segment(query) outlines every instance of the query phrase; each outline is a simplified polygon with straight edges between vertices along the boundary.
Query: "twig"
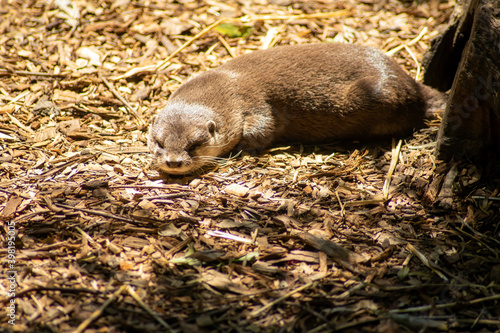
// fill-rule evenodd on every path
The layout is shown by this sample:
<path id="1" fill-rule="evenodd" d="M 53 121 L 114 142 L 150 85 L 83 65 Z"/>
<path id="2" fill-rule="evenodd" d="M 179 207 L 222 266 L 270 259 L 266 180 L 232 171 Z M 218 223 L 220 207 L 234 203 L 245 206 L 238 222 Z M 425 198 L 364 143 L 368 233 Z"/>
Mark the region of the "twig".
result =
<path id="1" fill-rule="evenodd" d="M 155 319 L 168 331 L 166 332 L 171 332 L 172 328 L 155 312 L 149 307 L 145 304 L 139 296 L 129 284 L 127 289 L 128 293 L 134 298 L 139 305 Z"/>
<path id="2" fill-rule="evenodd" d="M 343 219 L 345 216 L 345 210 L 344 205 L 341 200 L 339 196 L 338 191 L 335 191 L 335 194 L 341 209 L 341 215 Z"/>
<path id="3" fill-rule="evenodd" d="M 369 199 L 367 200 L 363 200 L 349 201 L 344 203 L 343 206 L 346 207 L 358 206 L 365 205 L 373 205 L 381 203 L 383 203 L 386 201 L 383 199 Z"/>
<path id="4" fill-rule="evenodd" d="M 82 208 L 79 208 L 62 204 L 58 203 L 54 203 L 54 205 L 63 208 L 71 210 L 76 210 L 91 214 L 100 216 L 108 218 L 111 218 L 131 223 L 138 223 L 142 221 L 137 221 L 129 218 L 125 218 L 120 216 L 104 212 Z"/>
<path id="5" fill-rule="evenodd" d="M 405 44 L 404 47 L 406 50 L 410 55 L 416 64 L 417 68 L 417 72 L 415 78 L 415 80 L 418 80 L 420 75 L 421 69 L 421 65 L 414 53 L 411 50 L 408 46 L 408 45 Z"/>
<path id="6" fill-rule="evenodd" d="M 252 240 L 245 238 L 237 236 L 227 233 L 219 231 L 208 231 L 207 234 L 208 235 L 215 237 L 218 237 L 232 240 L 247 244 L 251 244 L 252 242 Z"/>
<path id="7" fill-rule="evenodd" d="M 180 192 L 178 193 L 174 193 L 162 195 L 146 197 L 141 197 L 141 200 L 148 200 L 167 199 L 171 199 L 188 196 L 192 193 L 190 192 Z"/>
<path id="8" fill-rule="evenodd" d="M 28 195 L 23 194 L 16 191 L 11 191 L 6 189 L 0 188 L 0 192 L 3 192 L 8 194 L 17 196 L 21 197 L 25 199 L 30 199 L 32 198 Z"/>
<path id="9" fill-rule="evenodd" d="M 433 332 L 440 331 L 449 331 L 450 327 L 449 321 L 450 317 L 434 316 L 412 316 L 408 314 L 401 314 L 394 313 L 387 315 L 382 315 L 381 319 L 388 317 L 405 326 L 410 327 L 414 329 L 418 328 L 422 328 L 429 329 Z"/>
<path id="10" fill-rule="evenodd" d="M 493 197 L 483 196 L 479 196 L 475 195 L 477 196 L 471 196 L 472 199 L 483 199 L 495 201 L 500 201 L 500 197 Z"/>
<path id="11" fill-rule="evenodd" d="M 393 150 L 392 153 L 392 157 L 390 167 L 385 180 L 383 187 L 383 197 L 386 201 L 388 197 L 390 184 L 392 175 L 396 167 L 398 161 L 402 143 L 402 139 L 401 141 L 400 139 L 397 145 Z"/>
<path id="12" fill-rule="evenodd" d="M 110 185 L 109 188 L 130 188 L 149 189 L 162 189 L 169 190 L 173 188 L 169 186 L 155 185 L 141 185 L 132 184 L 128 185 Z M 181 188 L 179 187 L 181 186 L 177 187 L 175 188 Z"/>
<path id="13" fill-rule="evenodd" d="M 434 141 L 426 144 L 418 145 L 407 145 L 406 147 L 411 150 L 415 149 L 419 150 L 422 149 L 431 148 L 436 146 L 437 142 Z"/>
<path id="14" fill-rule="evenodd" d="M 361 267 L 356 265 L 364 260 L 363 256 L 359 255 L 356 253 L 346 249 L 343 247 L 327 239 L 319 237 L 307 232 L 298 232 L 292 231 L 291 235 L 297 237 L 303 241 L 308 245 L 317 249 L 325 253 L 330 257 L 338 264 L 344 268 L 358 274 L 362 275 L 366 275 L 366 271 Z"/>
<path id="15" fill-rule="evenodd" d="M 116 292 L 112 294 L 110 298 L 97 310 L 87 319 L 80 324 L 74 332 L 75 333 L 80 333 L 84 331 L 88 326 L 102 314 L 106 307 L 118 298 L 121 293 L 127 288 L 127 285 L 122 285 Z"/>
<path id="16" fill-rule="evenodd" d="M 355 291 L 360 290 L 366 286 L 366 283 L 362 282 L 354 286 L 349 289 L 338 295 L 333 296 L 329 299 L 339 300 L 346 299 L 350 297 Z"/>
<path id="17" fill-rule="evenodd" d="M 266 15 L 262 15 L 246 16 L 239 18 L 243 22 L 257 21 L 274 20 L 284 20 L 291 21 L 299 19 L 305 19 L 326 18 L 338 16 L 344 16 L 350 14 L 351 12 L 347 10 L 340 10 L 333 12 L 324 12 L 309 14 L 287 15 L 272 15 L 274 14 Z"/>
<path id="18" fill-rule="evenodd" d="M 75 229 L 83 235 L 91 244 L 95 246 L 99 249 L 102 249 L 102 246 L 98 243 L 89 235 L 79 227 L 77 226 L 75 226 Z"/>
<path id="19" fill-rule="evenodd" d="M 233 51 L 230 46 L 227 42 L 223 37 L 219 35 L 218 38 L 219 40 L 226 49 L 231 57 L 234 58 L 236 57 Z"/>
<path id="20" fill-rule="evenodd" d="M 483 241 L 481 240 L 483 239 L 487 239 L 494 242 L 498 245 L 500 245 L 500 242 L 494 238 L 490 237 L 479 232 L 469 225 L 462 217 L 457 214 L 457 218 L 462 224 L 463 225 L 473 232 L 473 235 L 471 235 L 464 231 L 465 230 L 457 229 L 457 230 L 462 233 L 478 241 L 479 242 L 491 251 L 498 259 L 498 251 L 496 251 Z"/>
<path id="21" fill-rule="evenodd" d="M 139 126 L 144 126 L 146 123 L 137 113 L 135 109 L 119 94 L 109 82 L 108 80 L 101 75 L 101 73 L 98 73 L 98 76 L 102 81 L 108 88 L 116 98 L 118 98 L 129 111 L 136 119 L 139 123 Z"/>
<path id="22" fill-rule="evenodd" d="M 61 171 L 65 169 L 70 165 L 74 164 L 75 163 L 81 163 L 95 157 L 95 155 L 91 154 L 89 155 L 79 155 L 72 157 L 68 159 L 63 163 L 39 175 L 38 175 L 31 177 L 33 179 L 46 178 L 60 172 Z"/>
<path id="23" fill-rule="evenodd" d="M 229 22 L 233 22 L 237 20 L 233 18 L 221 18 L 201 31 L 192 38 L 186 42 L 180 47 L 166 58 L 163 62 L 158 65 L 155 70 L 158 71 L 165 69 L 167 64 L 169 63 L 171 59 L 175 57 L 178 54 L 184 49 L 190 45 L 196 40 L 200 38 L 202 36 L 210 31 L 217 26 L 222 23 Z"/>
<path id="24" fill-rule="evenodd" d="M 343 324 L 335 325 L 335 330 L 329 329 L 330 323 L 323 324 L 311 330 L 307 331 L 307 333 L 327 332 L 338 332 L 347 329 L 377 322 L 381 319 L 379 318 L 372 318 L 368 319 L 363 319 L 356 321 L 355 319 L 354 321 Z"/>
<path id="25" fill-rule="evenodd" d="M 24 91 L 12 99 L 7 103 L 7 105 L 15 103 L 29 94 L 31 92 L 28 90 L 26 90 Z M 35 133 L 29 128 L 25 128 L 23 124 L 21 123 L 15 118 L 8 113 L 7 113 L 11 118 L 11 120 L 15 122 L 18 126 L 24 129 L 28 132 L 32 134 Z"/>
<path id="26" fill-rule="evenodd" d="M 30 134 L 34 134 L 35 132 L 30 128 L 24 125 L 16 118 L 10 114 L 8 113 L 6 113 L 7 115 L 10 119 L 12 123 L 13 123 L 20 128 Z M 9 102 L 10 103 L 14 103 L 17 96 L 16 98 Z"/>
<path id="27" fill-rule="evenodd" d="M 14 70 L 5 70 L 0 69 L 0 74 L 1 76 L 6 75 L 10 75 L 14 74 L 20 76 L 35 76 L 52 77 L 63 78 L 71 75 L 69 74 L 57 74 L 41 72 L 20 71 Z"/>
<path id="28" fill-rule="evenodd" d="M 30 287 L 22 290 L 16 293 L 16 297 L 20 297 L 31 292 L 44 291 L 59 291 L 62 293 L 83 293 L 98 294 L 102 293 L 100 291 L 84 288 L 79 288 L 57 287 L 52 287 L 37 286 L 33 287 Z M 5 299 L 8 300 L 8 298 Z"/>
<path id="29" fill-rule="evenodd" d="M 421 69 L 421 65 L 418 60 L 409 47 L 410 46 L 416 44 L 426 33 L 428 29 L 427 27 L 424 27 L 418 36 L 412 40 L 410 42 L 401 44 L 385 53 L 389 56 L 392 56 L 399 51 L 404 48 L 410 55 L 416 64 L 417 66 L 417 71 L 415 79 L 418 80 L 420 75 Z"/>
<path id="30" fill-rule="evenodd" d="M 426 27 L 424 27 L 418 36 L 407 43 L 403 43 L 392 49 L 386 52 L 386 53 L 388 56 L 392 56 L 398 52 L 406 46 L 410 46 L 416 44 L 427 32 L 428 28 Z"/>
<path id="31" fill-rule="evenodd" d="M 473 324 L 488 325 L 495 325 L 500 326 L 500 320 L 484 319 L 456 319 L 455 321 L 459 323 Z"/>
<path id="32" fill-rule="evenodd" d="M 179 243 L 172 248 L 168 251 L 164 255 L 167 260 L 170 259 L 171 256 L 179 251 L 193 241 L 192 237 L 188 237 L 188 238 Z"/>
<path id="33" fill-rule="evenodd" d="M 313 329 L 307 332 L 308 333 L 324 332 L 326 328 L 327 329 L 332 332 L 335 330 L 335 325 L 328 320 L 328 318 L 321 314 L 313 310 L 308 306 L 301 306 L 302 310 L 305 311 L 309 313 L 320 320 L 324 322 L 324 324 L 320 326 L 321 328 L 316 327 Z"/>
<path id="34" fill-rule="evenodd" d="M 46 196 L 42 198 L 43 199 L 47 207 L 52 211 L 56 213 L 60 213 L 64 209 L 54 206 L 53 202 L 50 197 Z"/>
<path id="35" fill-rule="evenodd" d="M 433 305 L 419 306 L 410 308 L 402 309 L 395 309 L 389 310 L 389 314 L 397 313 L 416 312 L 426 311 L 434 309 L 439 309 L 450 308 L 455 307 L 459 305 L 462 307 L 466 307 L 467 305 L 471 305 L 485 302 L 489 301 L 500 300 L 500 294 L 494 295 L 476 299 L 469 301 L 463 301 L 441 304 Z"/>
<path id="36" fill-rule="evenodd" d="M 348 15 L 351 11 L 343 10 L 339 10 L 341 11 L 322 13 L 307 14 L 297 15 L 265 15 L 245 16 L 238 18 L 222 18 L 213 23 L 205 28 L 167 57 L 164 61 L 157 66 L 155 70 L 158 71 L 165 69 L 170 60 L 195 41 L 210 31 L 217 26 L 223 23 L 232 23 L 230 22 L 243 23 L 253 21 L 278 20 L 287 20 L 304 19 L 325 18 L 339 16 L 343 16 Z"/>
<path id="37" fill-rule="evenodd" d="M 16 223 L 20 221 L 27 221 L 31 218 L 37 216 L 41 216 L 41 215 L 52 211 L 49 209 L 39 209 L 35 212 L 27 213 L 23 215 L 21 215 L 12 220 L 12 221 Z M 3 249 L 1 251 L 0 249 L 0 253 L 2 253 Z"/>
<path id="38" fill-rule="evenodd" d="M 432 263 L 420 252 L 412 245 L 411 244 L 407 244 L 407 246 L 408 250 L 418 258 L 423 264 L 429 268 L 441 278 L 446 281 L 448 281 L 448 278 Z"/>
<path id="39" fill-rule="evenodd" d="M 253 311 L 249 314 L 250 317 L 254 317 L 277 304 L 296 293 L 306 289 L 312 286 L 314 282 L 310 282 L 293 290 L 273 301 L 267 304 L 261 308 Z"/>

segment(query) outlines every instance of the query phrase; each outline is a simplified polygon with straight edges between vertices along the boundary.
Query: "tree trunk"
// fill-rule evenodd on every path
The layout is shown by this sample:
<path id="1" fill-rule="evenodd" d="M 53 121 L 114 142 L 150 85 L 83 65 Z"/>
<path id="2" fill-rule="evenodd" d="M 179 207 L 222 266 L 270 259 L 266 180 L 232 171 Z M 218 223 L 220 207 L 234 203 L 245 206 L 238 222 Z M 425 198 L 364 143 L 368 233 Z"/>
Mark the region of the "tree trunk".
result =
<path id="1" fill-rule="evenodd" d="M 469 158 L 475 160 L 484 158 L 500 151 L 500 0 L 466 0 L 458 4 L 450 24 L 444 33 L 433 44 L 423 64 L 427 67 L 423 82 L 444 91 L 452 84 L 446 109 L 438 135 L 436 153 L 438 158 L 445 160 Z"/>

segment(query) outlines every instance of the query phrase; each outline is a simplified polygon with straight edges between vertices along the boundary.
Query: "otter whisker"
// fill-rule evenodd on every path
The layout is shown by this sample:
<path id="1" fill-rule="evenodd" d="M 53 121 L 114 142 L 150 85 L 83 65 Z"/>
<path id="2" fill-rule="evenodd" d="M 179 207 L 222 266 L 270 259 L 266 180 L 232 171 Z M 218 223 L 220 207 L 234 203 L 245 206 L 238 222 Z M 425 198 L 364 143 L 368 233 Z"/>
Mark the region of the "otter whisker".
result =
<path id="1" fill-rule="evenodd" d="M 212 156 L 197 156 L 195 159 L 195 161 L 200 161 L 204 163 L 219 164 L 228 162 L 229 159 L 227 158 Z"/>

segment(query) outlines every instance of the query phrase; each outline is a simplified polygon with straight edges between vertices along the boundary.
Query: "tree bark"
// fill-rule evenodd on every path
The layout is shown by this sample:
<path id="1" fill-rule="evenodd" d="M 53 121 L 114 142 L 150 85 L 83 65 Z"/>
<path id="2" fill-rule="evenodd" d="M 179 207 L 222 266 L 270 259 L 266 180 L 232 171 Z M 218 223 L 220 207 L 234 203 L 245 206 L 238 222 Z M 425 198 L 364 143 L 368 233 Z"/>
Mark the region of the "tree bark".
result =
<path id="1" fill-rule="evenodd" d="M 441 126 L 438 134 L 436 154 L 439 159 L 447 160 L 468 158 L 474 160 L 479 160 L 491 155 L 490 152 L 500 152 L 500 0 L 466 0 L 459 4 L 448 28 L 432 46 L 429 55 L 426 59 L 427 68 L 424 83 L 442 90 L 447 89 L 452 79 L 451 91 Z M 460 59 L 455 74 L 454 70 L 456 59 Z"/>

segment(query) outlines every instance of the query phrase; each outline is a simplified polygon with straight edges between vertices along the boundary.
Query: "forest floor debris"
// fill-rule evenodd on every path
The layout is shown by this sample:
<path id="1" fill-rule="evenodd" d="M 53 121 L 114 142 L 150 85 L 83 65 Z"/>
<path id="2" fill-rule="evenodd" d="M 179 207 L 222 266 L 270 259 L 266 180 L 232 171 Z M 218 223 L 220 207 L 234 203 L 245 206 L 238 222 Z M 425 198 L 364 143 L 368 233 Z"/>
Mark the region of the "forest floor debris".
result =
<path id="1" fill-rule="evenodd" d="M 280 44 L 343 42 L 373 45 L 392 55 L 413 77 L 421 76 L 418 60 L 453 10 L 453 1 L 430 1 L 417 5 L 404 2 L 348 1 L 167 1 L 3 1 L 0 16 L 0 200 L 2 276 L 0 286 L 0 300 L 6 309 L 0 316 L 0 327 L 10 332 L 214 332 L 266 332 L 289 331 L 314 332 L 500 332 L 500 179 L 481 179 L 482 170 L 465 163 L 442 164 L 433 157 L 434 141 L 441 117 L 428 120 L 428 126 L 402 141 L 371 143 L 336 143 L 314 146 L 293 145 L 277 147 L 255 156 L 243 154 L 202 175 L 163 179 L 150 167 L 146 139 L 149 120 L 177 87 L 191 75 L 216 66 L 239 54 Z M 15 305 L 14 316 L 8 316 L 12 298 Z M 10 248 L 8 239 L 14 232 L 17 237 Z M 8 279 L 11 270 L 15 272 L 15 283 Z"/>

